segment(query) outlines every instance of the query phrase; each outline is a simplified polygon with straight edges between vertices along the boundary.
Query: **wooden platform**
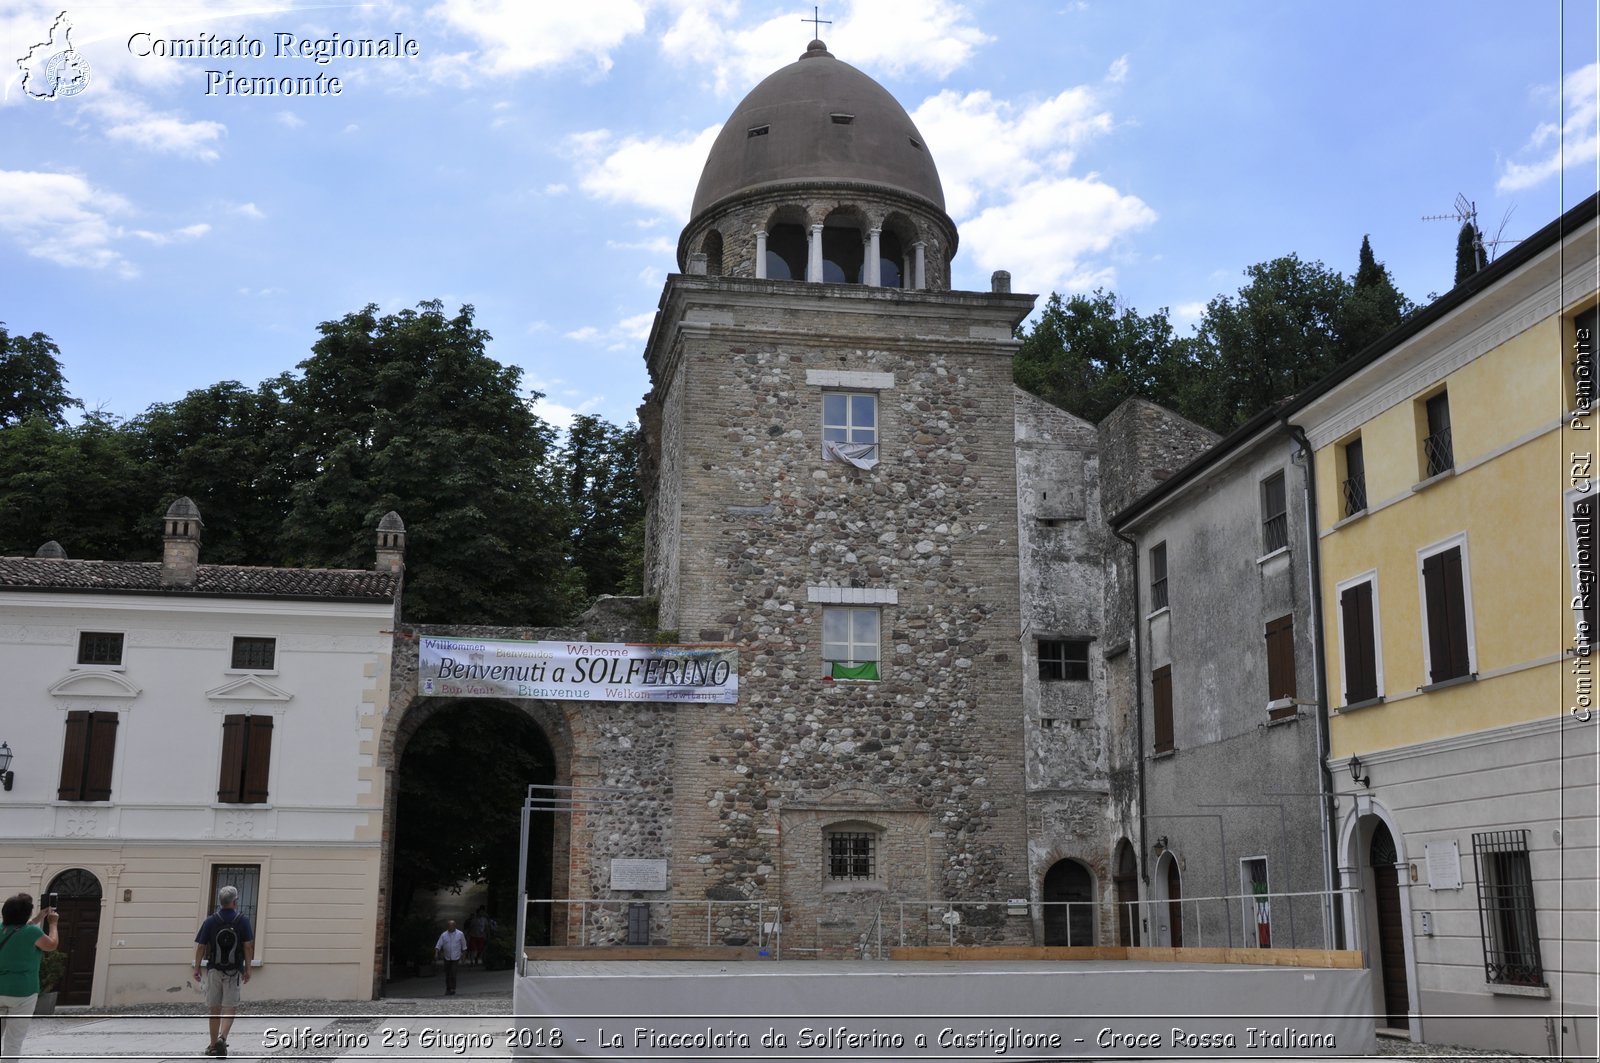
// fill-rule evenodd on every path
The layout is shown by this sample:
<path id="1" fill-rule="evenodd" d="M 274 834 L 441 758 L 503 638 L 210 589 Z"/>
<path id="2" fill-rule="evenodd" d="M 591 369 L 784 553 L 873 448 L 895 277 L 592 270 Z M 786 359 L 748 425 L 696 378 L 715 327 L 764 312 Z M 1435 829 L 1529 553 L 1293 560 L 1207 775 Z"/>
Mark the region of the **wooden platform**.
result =
<path id="1" fill-rule="evenodd" d="M 762 950 L 750 947 L 687 946 L 530 946 L 525 948 L 525 958 L 535 961 L 707 961 L 717 962 L 757 960 L 770 960 L 771 956 L 762 954 Z"/>

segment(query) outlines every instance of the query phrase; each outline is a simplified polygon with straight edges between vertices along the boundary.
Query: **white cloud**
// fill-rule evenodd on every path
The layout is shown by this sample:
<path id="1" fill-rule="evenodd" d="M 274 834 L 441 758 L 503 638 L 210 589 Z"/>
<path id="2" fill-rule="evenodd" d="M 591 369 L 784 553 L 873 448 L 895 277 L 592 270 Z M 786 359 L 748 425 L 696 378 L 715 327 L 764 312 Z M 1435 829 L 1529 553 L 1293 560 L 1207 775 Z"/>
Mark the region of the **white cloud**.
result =
<path id="1" fill-rule="evenodd" d="M 647 340 L 655 317 L 654 310 L 622 318 L 611 325 L 604 328 L 588 325 L 565 333 L 564 338 L 578 342 L 603 346 L 607 350 L 617 351 L 638 350 L 638 345 Z"/>
<path id="2" fill-rule="evenodd" d="M 1517 191 L 1534 186 L 1556 175 L 1566 168 L 1578 165 L 1592 166 L 1600 155 L 1600 138 L 1596 135 L 1600 122 L 1600 64 L 1592 63 L 1566 77 L 1562 86 L 1562 106 L 1564 118 L 1560 126 L 1550 121 L 1539 124 L 1522 150 L 1523 161 L 1508 160 L 1496 185 L 1499 191 Z"/>
<path id="3" fill-rule="evenodd" d="M 552 197 L 566 194 L 570 189 L 565 183 L 549 183 L 544 188 L 544 194 Z"/>
<path id="4" fill-rule="evenodd" d="M 658 237 L 653 239 L 633 242 L 625 242 L 608 240 L 606 244 L 608 248 L 620 250 L 640 250 L 648 252 L 654 256 L 669 258 L 675 256 L 677 247 L 676 241 L 665 237 Z"/>
<path id="5" fill-rule="evenodd" d="M 631 0 L 590 0 L 582 4 L 527 3 L 523 0 L 445 0 L 427 12 L 473 42 L 476 48 L 439 57 L 431 66 L 435 78 L 480 81 L 485 74 L 501 76 L 582 64 L 602 74 L 612 67 L 611 51 L 631 36 L 642 33 L 649 4 Z"/>
<path id="6" fill-rule="evenodd" d="M 1190 301 L 1177 304 L 1170 309 L 1169 319 L 1174 326 L 1189 325 L 1197 323 L 1205 314 L 1208 303 L 1201 301 Z"/>
<path id="7" fill-rule="evenodd" d="M 1005 269 L 1011 271 L 1017 291 L 1082 291 L 1115 284 L 1115 269 L 1099 260 L 1120 237 L 1148 226 L 1156 220 L 1156 213 L 1136 196 L 1122 194 L 1093 174 L 1085 178 L 1069 177 L 1043 178 L 1015 191 L 1005 202 L 990 207 L 962 223 L 963 247 L 984 270 Z"/>
<path id="8" fill-rule="evenodd" d="M 835 56 L 876 76 L 917 72 L 943 78 L 966 63 L 976 49 L 992 39 L 974 25 L 964 5 L 943 0 L 858 0 L 817 31 Z M 674 61 L 710 70 L 717 93 L 744 92 L 779 68 L 797 60 L 803 49 L 795 44 L 808 31 L 795 23 L 804 21 L 791 11 L 751 26 L 736 27 L 737 8 L 687 4 L 662 36 L 661 51 Z"/>
<path id="9" fill-rule="evenodd" d="M 292 111 L 284 110 L 280 110 L 273 115 L 275 121 L 289 129 L 296 129 L 304 126 L 307 122 Z"/>
<path id="10" fill-rule="evenodd" d="M 234 206 L 232 212 L 254 220 L 264 220 L 266 216 L 252 201 Z"/>
<path id="11" fill-rule="evenodd" d="M 228 131 L 223 123 L 211 121 L 187 121 L 178 114 L 155 112 L 138 98 L 125 94 L 111 94 L 91 102 L 86 108 L 106 121 L 106 136 L 154 152 L 185 156 L 211 162 L 220 157 L 215 145 Z"/>
<path id="12" fill-rule="evenodd" d="M 973 210 L 988 194 L 1025 183 L 1048 173 L 1064 173 L 1073 164 L 1073 150 L 1088 139 L 1111 130 L 1112 119 L 1090 88 L 1073 87 L 1045 100 L 1021 106 L 995 98 L 986 91 L 940 93 L 920 105 L 911 116 L 935 156 L 949 211 L 957 219 Z"/>
<path id="13" fill-rule="evenodd" d="M 137 271 L 112 244 L 122 233 L 111 217 L 130 212 L 129 204 L 121 196 L 92 187 L 83 177 L 74 174 L 21 171 L 0 171 L 0 232 L 31 256 L 66 267 L 115 270 L 125 277 L 137 276 Z"/>
<path id="14" fill-rule="evenodd" d="M 563 338 L 580 342 L 590 342 L 598 339 L 602 336 L 600 330 L 593 326 L 584 326 L 563 334 Z"/>
<path id="15" fill-rule="evenodd" d="M 146 230 L 132 230 L 129 234 L 161 247 L 176 242 L 186 242 L 203 236 L 211 230 L 211 225 L 204 223 L 198 223 L 189 226 L 163 233 Z"/>
<path id="16" fill-rule="evenodd" d="M 665 137 L 627 137 L 618 139 L 605 129 L 571 135 L 567 142 L 568 151 L 576 161 L 579 172 L 578 185 L 587 195 L 607 202 L 632 204 L 662 214 L 680 224 L 687 222 L 694 191 L 720 125 L 674 138 Z"/>

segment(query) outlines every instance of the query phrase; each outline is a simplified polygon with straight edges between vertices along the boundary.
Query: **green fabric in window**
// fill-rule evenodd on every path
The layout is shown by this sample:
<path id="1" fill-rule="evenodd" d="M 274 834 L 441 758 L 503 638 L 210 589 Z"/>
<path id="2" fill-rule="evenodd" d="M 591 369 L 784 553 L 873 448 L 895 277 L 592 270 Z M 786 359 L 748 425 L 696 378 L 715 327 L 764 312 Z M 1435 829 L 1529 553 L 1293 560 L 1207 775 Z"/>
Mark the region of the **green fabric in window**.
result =
<path id="1" fill-rule="evenodd" d="M 861 680 L 879 680 L 877 661 L 870 661 L 855 665 L 847 665 L 840 662 L 831 662 L 831 678 L 836 679 Z"/>

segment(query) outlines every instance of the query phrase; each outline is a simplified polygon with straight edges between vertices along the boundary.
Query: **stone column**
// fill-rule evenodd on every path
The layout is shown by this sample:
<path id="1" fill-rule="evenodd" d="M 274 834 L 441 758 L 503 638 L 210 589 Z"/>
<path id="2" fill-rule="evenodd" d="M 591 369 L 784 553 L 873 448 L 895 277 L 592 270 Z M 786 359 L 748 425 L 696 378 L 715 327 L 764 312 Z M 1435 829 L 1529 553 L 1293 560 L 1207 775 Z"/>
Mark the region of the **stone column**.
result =
<path id="1" fill-rule="evenodd" d="M 875 227 L 868 230 L 868 245 L 866 251 L 866 260 L 864 274 L 864 283 L 869 286 L 881 286 L 880 251 L 880 240 L 881 228 Z"/>
<path id="2" fill-rule="evenodd" d="M 913 270 L 914 278 L 910 287 L 920 290 L 925 287 L 925 242 L 917 241 L 912 244 L 913 256 Z"/>
<path id="3" fill-rule="evenodd" d="M 823 277 L 822 236 L 823 226 L 819 224 L 811 225 L 808 246 L 808 258 L 806 280 L 810 282 L 821 282 Z"/>
<path id="4" fill-rule="evenodd" d="M 755 231 L 756 239 L 756 244 L 754 270 L 754 276 L 758 279 L 767 279 L 767 231 L 759 229 Z"/>

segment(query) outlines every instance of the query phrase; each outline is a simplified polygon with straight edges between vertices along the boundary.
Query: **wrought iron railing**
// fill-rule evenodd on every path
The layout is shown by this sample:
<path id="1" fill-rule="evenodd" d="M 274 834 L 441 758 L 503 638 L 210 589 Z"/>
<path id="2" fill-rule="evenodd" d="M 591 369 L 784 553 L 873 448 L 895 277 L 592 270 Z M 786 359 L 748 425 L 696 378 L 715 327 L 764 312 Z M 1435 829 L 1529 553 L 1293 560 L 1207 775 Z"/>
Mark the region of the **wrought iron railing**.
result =
<path id="1" fill-rule="evenodd" d="M 1424 444 L 1428 477 L 1438 475 L 1454 467 L 1451 429 L 1446 427 L 1424 438 Z"/>
<path id="2" fill-rule="evenodd" d="M 1288 534 L 1287 513 L 1281 513 L 1268 519 L 1264 523 L 1264 553 L 1270 553 L 1288 546 Z"/>
<path id="3" fill-rule="evenodd" d="M 1344 507 L 1343 516 L 1347 517 L 1363 511 L 1367 508 L 1367 495 L 1364 477 L 1352 477 L 1343 481 Z"/>

